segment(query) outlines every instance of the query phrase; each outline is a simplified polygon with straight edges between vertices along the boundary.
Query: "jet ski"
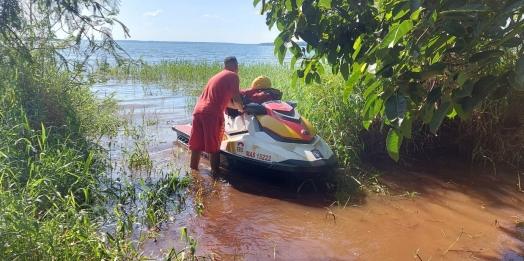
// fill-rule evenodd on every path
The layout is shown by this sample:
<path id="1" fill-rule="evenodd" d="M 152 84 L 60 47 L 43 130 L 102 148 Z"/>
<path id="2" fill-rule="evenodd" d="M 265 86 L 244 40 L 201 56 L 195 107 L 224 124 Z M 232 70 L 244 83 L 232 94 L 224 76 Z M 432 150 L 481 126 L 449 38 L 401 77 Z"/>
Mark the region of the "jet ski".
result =
<path id="1" fill-rule="evenodd" d="M 229 110 L 224 114 L 225 120 L 225 131 L 221 147 L 221 156 L 225 156 L 229 167 L 247 166 L 253 169 L 261 169 L 297 173 L 317 173 L 326 172 L 337 166 L 337 158 L 326 142 L 319 136 L 311 123 L 296 111 L 297 104 L 293 102 L 284 102 L 280 100 L 272 100 L 260 104 L 256 103 L 245 104 L 244 114 L 234 115 L 237 110 Z M 188 143 L 191 130 L 191 124 L 185 125 L 175 125 L 171 128 L 176 132 L 178 141 L 185 145 Z"/>

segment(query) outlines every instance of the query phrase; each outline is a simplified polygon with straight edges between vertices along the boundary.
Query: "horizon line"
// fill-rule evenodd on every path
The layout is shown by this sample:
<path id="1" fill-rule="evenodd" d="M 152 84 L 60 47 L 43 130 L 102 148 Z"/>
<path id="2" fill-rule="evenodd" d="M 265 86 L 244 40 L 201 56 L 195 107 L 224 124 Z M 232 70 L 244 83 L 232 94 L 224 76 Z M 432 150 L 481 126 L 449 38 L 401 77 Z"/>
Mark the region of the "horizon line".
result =
<path id="1" fill-rule="evenodd" d="M 269 44 L 275 45 L 274 44 L 274 42 L 270 42 L 252 43 L 243 43 L 225 42 L 221 42 L 201 41 L 194 41 L 174 40 L 145 40 L 125 39 L 113 39 L 116 41 L 127 41 L 146 42 L 170 42 L 189 43 L 211 43 L 230 44 L 236 44 L 243 45 L 241 44 L 250 45 Z"/>

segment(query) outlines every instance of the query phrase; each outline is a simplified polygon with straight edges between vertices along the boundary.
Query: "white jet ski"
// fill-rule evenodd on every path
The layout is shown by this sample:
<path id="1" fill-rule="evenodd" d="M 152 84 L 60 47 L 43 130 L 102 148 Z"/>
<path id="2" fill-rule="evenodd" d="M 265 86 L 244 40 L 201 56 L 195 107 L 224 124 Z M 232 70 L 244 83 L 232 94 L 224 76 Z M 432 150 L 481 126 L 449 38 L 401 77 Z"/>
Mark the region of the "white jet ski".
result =
<path id="1" fill-rule="evenodd" d="M 277 100 L 271 100 L 261 104 L 253 103 L 246 104 L 244 115 L 230 116 L 234 113 L 225 113 L 225 134 L 221 146 L 221 154 L 227 158 L 228 165 L 234 168 L 247 165 L 254 169 L 262 169 L 296 173 L 300 176 L 300 173 L 319 173 L 328 171 L 337 166 L 337 158 L 326 142 L 317 134 L 315 128 L 295 110 L 296 103 Z M 187 146 L 192 125 L 188 125 L 176 125 L 171 128 L 177 133 L 177 139 Z"/>

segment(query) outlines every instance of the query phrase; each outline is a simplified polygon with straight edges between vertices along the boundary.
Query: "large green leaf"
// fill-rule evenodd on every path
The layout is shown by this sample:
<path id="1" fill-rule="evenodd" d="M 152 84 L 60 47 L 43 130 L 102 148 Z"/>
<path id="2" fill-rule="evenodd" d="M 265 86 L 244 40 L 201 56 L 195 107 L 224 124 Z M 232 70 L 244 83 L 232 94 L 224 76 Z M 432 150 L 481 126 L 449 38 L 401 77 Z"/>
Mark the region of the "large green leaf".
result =
<path id="1" fill-rule="evenodd" d="M 412 135 L 412 119 L 409 113 L 406 113 L 406 116 L 402 123 L 400 127 L 401 133 L 402 133 L 404 137 L 411 139 Z"/>
<path id="2" fill-rule="evenodd" d="M 359 54 L 362 47 L 361 42 L 362 42 L 362 38 L 360 35 L 356 40 L 353 45 L 353 49 L 355 50 L 351 56 L 353 60 L 356 60 Z"/>
<path id="3" fill-rule="evenodd" d="M 401 38 L 409 32 L 413 27 L 413 22 L 410 20 L 405 20 L 399 25 L 393 26 L 380 45 L 380 48 L 384 49 L 387 48 L 393 48 Z"/>
<path id="4" fill-rule="evenodd" d="M 279 48 L 278 55 L 278 59 L 280 64 L 284 64 L 283 63 L 287 49 L 283 43 Z"/>
<path id="5" fill-rule="evenodd" d="M 499 87 L 497 88 L 491 93 L 490 98 L 490 99 L 495 100 L 497 100 L 506 97 L 507 95 L 511 90 L 511 86 L 508 82 L 508 84 L 501 85 L 503 84 L 499 84 Z"/>
<path id="6" fill-rule="evenodd" d="M 284 44 L 284 40 L 282 34 L 282 33 L 280 34 L 275 38 L 274 43 L 274 54 L 275 54 L 279 53 L 281 46 L 285 45 Z"/>
<path id="7" fill-rule="evenodd" d="M 410 12 L 413 13 L 419 10 L 421 6 L 421 0 L 410 0 Z"/>
<path id="8" fill-rule="evenodd" d="M 458 83 L 461 88 L 468 79 L 468 75 L 466 73 L 462 72 L 458 75 L 457 79 Z"/>
<path id="9" fill-rule="evenodd" d="M 438 108 L 433 115 L 429 124 L 430 129 L 432 133 L 436 134 L 438 129 L 442 123 L 442 122 L 448 111 L 451 107 L 451 102 L 446 102 L 442 104 Z"/>
<path id="10" fill-rule="evenodd" d="M 298 71 L 295 71 L 292 76 L 291 79 L 291 85 L 292 87 L 296 86 L 296 85 L 298 78 Z"/>
<path id="11" fill-rule="evenodd" d="M 331 0 L 320 0 L 319 3 L 319 5 L 327 9 L 331 9 Z"/>
<path id="12" fill-rule="evenodd" d="M 440 86 L 431 90 L 427 97 L 427 98 L 425 102 L 425 114 L 426 114 L 433 110 L 435 104 L 442 96 L 442 90 L 441 86 Z"/>
<path id="13" fill-rule="evenodd" d="M 418 21 L 420 16 L 420 14 L 422 11 L 422 9 L 418 9 L 420 10 L 417 10 L 410 15 L 410 19 L 413 21 Z"/>
<path id="14" fill-rule="evenodd" d="M 445 44 L 451 40 L 453 40 L 455 37 L 449 34 L 445 33 L 443 33 L 435 40 L 430 42 L 428 47 L 426 48 L 425 52 L 425 56 L 427 57 L 431 57 L 435 55 L 435 51 L 444 46 L 445 46 Z M 454 37 L 453 38 L 453 39 L 450 38 Z"/>
<path id="15" fill-rule="evenodd" d="M 507 78 L 511 86 L 515 89 L 519 91 L 524 91 L 524 84 L 521 84 L 517 82 L 516 78 L 517 76 L 515 72 L 513 70 L 508 76 Z"/>
<path id="16" fill-rule="evenodd" d="M 345 63 L 342 63 L 340 67 L 340 71 L 344 79 L 344 80 L 348 80 L 350 71 L 349 66 L 349 64 L 344 62 Z"/>
<path id="17" fill-rule="evenodd" d="M 514 12 L 520 9 L 524 8 L 524 1 L 520 0 L 511 0 L 513 1 L 508 1 L 505 6 L 504 6 L 500 12 L 500 15 L 504 15 L 505 14 Z"/>
<path id="18" fill-rule="evenodd" d="M 361 47 L 362 39 L 362 35 L 360 35 L 355 41 L 353 44 L 353 49 L 356 50 L 360 48 Z"/>
<path id="19" fill-rule="evenodd" d="M 376 94 L 372 94 L 366 101 L 365 105 L 363 109 L 363 117 L 367 117 L 365 116 L 367 115 L 369 110 L 370 110 L 372 106 L 374 101 L 376 100 L 378 96 Z"/>
<path id="20" fill-rule="evenodd" d="M 443 73 L 445 72 L 438 70 L 427 70 L 420 72 L 420 77 L 422 80 L 426 80 L 437 76 L 445 74 Z"/>
<path id="21" fill-rule="evenodd" d="M 466 80 L 463 85 L 459 88 L 453 90 L 452 96 L 456 98 L 471 97 L 472 89 L 473 91 L 474 82 L 471 80 Z"/>
<path id="22" fill-rule="evenodd" d="M 463 111 L 467 113 L 471 111 L 491 93 L 498 87 L 498 82 L 499 82 L 498 78 L 492 75 L 488 75 L 480 79 L 474 84 L 472 92 L 470 97 L 466 97 L 462 98 L 461 103 Z"/>
<path id="23" fill-rule="evenodd" d="M 516 75 L 515 78 L 516 82 L 520 84 L 520 85 L 524 85 L 524 54 L 517 59 L 515 66 L 515 71 Z"/>
<path id="24" fill-rule="evenodd" d="M 391 96 L 386 100 L 385 109 L 386 116 L 389 121 L 395 126 L 399 128 L 402 122 L 405 117 L 407 110 L 407 100 L 403 93 L 399 92 Z"/>
<path id="25" fill-rule="evenodd" d="M 507 41 L 501 44 L 501 46 L 509 48 L 514 48 L 519 46 L 523 44 L 522 39 L 518 37 L 514 37 L 507 40 Z"/>
<path id="26" fill-rule="evenodd" d="M 428 96 L 424 104 L 423 114 L 422 115 L 422 119 L 424 124 L 428 124 L 433 116 L 434 112 L 435 102 L 441 97 L 442 93 L 440 93 L 441 87 L 438 87 L 438 89 L 433 89 Z M 437 100 L 436 99 L 435 101 L 436 97 L 440 97 Z M 432 96 L 432 98 L 429 97 Z"/>
<path id="27" fill-rule="evenodd" d="M 445 22 L 440 25 L 441 29 L 448 33 L 449 34 L 457 37 L 461 37 L 465 35 L 466 33 L 466 29 L 457 21 L 456 21 L 452 20 L 454 21 L 449 21 Z"/>
<path id="28" fill-rule="evenodd" d="M 294 2 L 296 1 L 289 0 L 285 0 L 285 5 L 286 9 L 291 10 L 293 7 L 293 2 Z"/>
<path id="29" fill-rule="evenodd" d="M 367 130 L 372 122 L 373 118 L 374 117 L 376 112 L 375 110 L 375 106 L 374 106 L 377 99 L 377 95 L 376 94 L 372 94 L 366 101 L 366 103 L 363 110 L 363 125 L 366 130 Z"/>
<path id="30" fill-rule="evenodd" d="M 471 112 L 465 113 L 462 109 L 462 105 L 456 100 L 452 100 L 452 105 L 455 113 L 463 120 L 468 120 L 472 113 Z"/>
<path id="31" fill-rule="evenodd" d="M 485 60 L 489 58 L 496 57 L 500 57 L 504 55 L 504 52 L 501 50 L 486 50 L 488 51 L 483 51 L 475 54 L 473 55 L 469 58 L 469 62 L 472 63 L 479 62 Z"/>
<path id="32" fill-rule="evenodd" d="M 492 39 L 496 39 L 500 37 L 504 32 L 503 27 L 501 26 L 492 26 L 483 32 L 483 33 L 485 37 Z"/>
<path id="33" fill-rule="evenodd" d="M 310 30 L 306 30 L 302 32 L 297 32 L 297 34 L 300 38 L 306 42 L 314 48 L 317 48 L 320 40 L 317 34 L 314 32 Z"/>
<path id="34" fill-rule="evenodd" d="M 456 10 L 463 12 L 469 12 L 486 11 L 491 9 L 487 6 L 482 4 L 470 4 L 472 5 L 468 5 L 461 7 L 457 8 Z"/>
<path id="35" fill-rule="evenodd" d="M 388 133 L 386 140 L 386 145 L 388 153 L 393 160 L 398 161 L 400 157 L 399 150 L 400 152 L 400 147 L 402 143 L 403 139 L 403 137 L 400 132 L 399 129 L 393 128 L 391 128 Z"/>
<path id="36" fill-rule="evenodd" d="M 508 33 L 500 40 L 490 43 L 489 46 L 493 46 L 497 48 L 498 47 L 511 40 L 512 38 L 513 40 L 515 36 L 524 30 L 524 24 L 522 24 L 513 29 Z"/>
<path id="37" fill-rule="evenodd" d="M 423 80 L 429 79 L 444 74 L 444 71 L 446 67 L 446 64 L 442 62 L 437 62 L 439 63 L 435 63 L 429 66 L 423 71 L 420 72 L 420 78 Z"/>
<path id="38" fill-rule="evenodd" d="M 442 62 L 439 62 L 432 64 L 425 69 L 430 70 L 434 70 L 444 72 L 444 71 L 446 68 L 446 63 Z"/>
<path id="39" fill-rule="evenodd" d="M 354 68 L 351 76 L 346 83 L 344 92 L 343 96 L 345 100 L 347 100 L 357 82 L 360 77 L 361 73 L 360 69 Z"/>
<path id="40" fill-rule="evenodd" d="M 363 94 L 363 98 L 366 99 L 368 98 L 369 94 L 370 94 L 383 82 L 379 81 L 377 81 L 375 82 L 367 88 Z"/>

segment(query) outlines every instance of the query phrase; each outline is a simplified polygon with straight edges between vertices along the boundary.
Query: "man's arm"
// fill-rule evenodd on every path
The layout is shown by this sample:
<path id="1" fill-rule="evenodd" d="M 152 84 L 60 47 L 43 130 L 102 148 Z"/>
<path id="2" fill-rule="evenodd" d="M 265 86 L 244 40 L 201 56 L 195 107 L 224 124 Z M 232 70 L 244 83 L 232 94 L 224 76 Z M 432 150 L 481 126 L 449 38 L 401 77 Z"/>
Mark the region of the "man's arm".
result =
<path id="1" fill-rule="evenodd" d="M 239 112 L 243 113 L 243 105 L 242 100 L 239 94 L 240 93 L 233 93 L 232 96 L 232 100 L 230 100 L 229 105 L 230 105 L 229 107 L 239 110 Z"/>

